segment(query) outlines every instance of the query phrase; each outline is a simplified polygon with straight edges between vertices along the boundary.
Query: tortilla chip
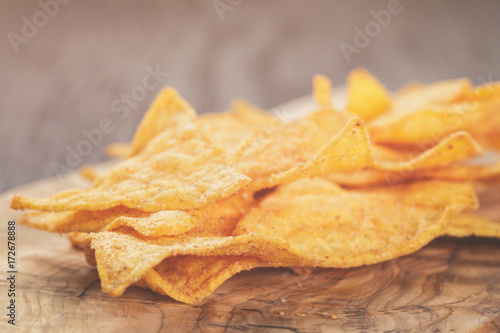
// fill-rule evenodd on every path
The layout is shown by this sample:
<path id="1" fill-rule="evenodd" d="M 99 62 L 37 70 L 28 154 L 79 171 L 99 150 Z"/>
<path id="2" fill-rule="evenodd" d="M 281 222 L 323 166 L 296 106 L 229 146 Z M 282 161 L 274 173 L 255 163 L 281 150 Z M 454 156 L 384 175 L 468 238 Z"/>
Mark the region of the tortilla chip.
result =
<path id="1" fill-rule="evenodd" d="M 500 162 L 489 165 L 459 165 L 446 168 L 441 168 L 433 170 L 423 170 L 419 171 L 415 174 L 414 179 L 428 179 L 433 178 L 454 181 L 465 181 L 486 180 L 493 179 L 500 176 Z"/>
<path id="2" fill-rule="evenodd" d="M 327 110 L 316 112 L 302 119 L 278 127 L 271 132 L 264 130 L 255 131 L 252 136 L 247 139 L 233 157 L 233 161 L 250 177 L 255 180 L 261 178 L 266 177 L 274 173 L 285 171 L 307 161 L 311 157 L 325 144 L 329 141 L 344 127 L 345 123 L 339 120 L 335 112 Z"/>
<path id="3" fill-rule="evenodd" d="M 475 134 L 475 136 L 480 144 L 484 147 L 487 148 L 498 151 L 500 151 L 500 126 L 499 124 L 498 130 L 491 130 L 485 133 L 481 134 Z"/>
<path id="4" fill-rule="evenodd" d="M 181 98 L 176 90 L 172 88 L 164 88 L 157 96 L 146 113 L 137 129 L 131 144 L 129 156 L 134 156 L 140 153 L 148 144 L 151 140 L 166 129 L 171 128 L 179 129 L 184 128 L 189 128 L 196 119 L 196 112 L 186 101 Z"/>
<path id="5" fill-rule="evenodd" d="M 109 145 L 105 148 L 105 152 L 107 156 L 114 158 L 125 158 L 129 155 L 131 154 L 131 144 L 127 143 L 120 142 L 116 142 Z"/>
<path id="6" fill-rule="evenodd" d="M 240 192 L 220 201 L 216 202 L 213 208 L 207 217 L 198 222 L 197 226 L 188 232 L 189 235 L 196 236 L 230 236 L 232 235 L 238 221 L 252 208 L 258 204 L 258 200 L 256 200 L 252 194 L 246 191 L 240 191 Z"/>
<path id="7" fill-rule="evenodd" d="M 173 119 L 169 127 L 154 138 L 138 155 L 130 157 L 114 167 L 105 175 L 99 178 L 89 190 L 69 190 L 44 199 L 30 199 L 15 195 L 10 206 L 15 209 L 31 209 L 56 211 L 79 210 L 103 210 L 122 205 L 128 207 L 150 212 L 157 212 L 165 210 L 186 210 L 199 208 L 213 203 L 234 193 L 251 181 L 227 161 L 224 150 L 211 141 L 198 122 L 188 123 L 177 123 L 177 116 L 170 114 Z"/>
<path id="8" fill-rule="evenodd" d="M 79 171 L 81 176 L 86 179 L 93 182 L 99 178 L 99 176 L 97 172 L 92 166 L 88 165 L 85 165 L 81 167 Z"/>
<path id="9" fill-rule="evenodd" d="M 460 211 L 477 209 L 478 203 L 472 185 L 441 182 L 425 182 L 396 186 L 392 189 L 384 188 L 354 191 L 345 191 L 323 180 L 305 180 L 292 184 L 282 186 L 266 198 L 259 207 L 247 214 L 238 225 L 234 235 L 265 235 L 271 238 L 282 238 L 301 251 L 318 255 L 325 260 L 318 266 L 329 267 L 350 267 L 383 261 L 415 251 L 439 235 L 446 224 L 447 219 Z"/>
<path id="10" fill-rule="evenodd" d="M 463 100 L 469 96 L 472 90 L 472 86 L 471 81 L 465 78 L 449 80 L 435 82 L 430 84 L 421 86 L 419 89 L 415 89 L 411 92 L 407 91 L 406 93 L 395 96 L 393 108 L 390 114 L 405 113 L 411 113 L 429 105 L 442 105 L 454 103 Z"/>
<path id="11" fill-rule="evenodd" d="M 199 209 L 185 211 L 173 210 L 162 211 L 155 213 L 151 213 L 129 208 L 122 206 L 118 206 L 106 210 L 98 211 L 89 211 L 85 210 L 79 211 L 57 212 L 30 212 L 23 214 L 18 222 L 38 229 L 61 233 L 83 232 L 87 233 L 108 230 L 114 230 L 124 227 L 129 227 L 146 236 L 165 236 L 181 234 L 191 230 L 206 218 L 211 209 L 209 206 Z"/>
<path id="12" fill-rule="evenodd" d="M 189 237 L 153 239 L 141 239 L 131 235 L 114 232 L 102 232 L 90 235 L 92 239 L 91 246 L 94 251 L 102 287 L 104 291 L 113 296 L 118 296 L 122 294 L 129 285 L 136 282 L 142 277 L 151 269 L 158 265 L 166 258 L 186 254 L 205 254 L 211 249 L 218 249 L 230 246 L 234 238 L 228 237 Z"/>
<path id="13" fill-rule="evenodd" d="M 480 154 L 483 150 L 468 132 L 457 132 L 447 137 L 433 147 L 423 152 L 416 150 L 416 154 L 398 151 L 379 145 L 373 145 L 373 149 L 375 158 L 373 166 L 366 170 L 360 170 L 352 172 L 345 172 L 327 173 L 325 177 L 340 185 L 351 187 L 358 187 L 378 185 L 394 185 L 398 183 L 414 180 L 439 179 L 444 180 L 460 180 L 465 181 L 494 176 L 498 169 L 490 167 L 486 169 L 477 170 L 478 172 L 469 174 L 466 169 L 462 171 L 454 163 Z"/>
<path id="14" fill-rule="evenodd" d="M 105 226 L 113 221 L 116 217 L 128 212 L 128 208 L 120 206 L 101 211 L 78 211 L 56 212 L 52 212 L 36 211 L 24 213 L 19 219 L 19 223 L 25 225 L 41 230 L 45 230 L 51 232 L 65 233 L 82 232 L 94 232 L 102 230 Z"/>
<path id="15" fill-rule="evenodd" d="M 377 170 L 364 170 L 346 173 L 334 173 L 324 176 L 337 184 L 350 188 L 357 188 L 371 186 L 387 185 L 392 186 L 397 184 L 412 181 L 433 180 L 452 181 L 482 181 L 491 180 L 496 181 L 500 174 L 500 162 L 495 164 L 486 166 L 472 165 L 459 165 L 440 168 L 417 170 L 411 169 L 392 172 Z"/>
<path id="16" fill-rule="evenodd" d="M 456 237 L 467 237 L 471 236 L 482 237 L 489 237 L 500 238 L 500 222 L 491 221 L 487 219 L 477 216 L 471 213 L 464 213 L 452 218 L 448 225 L 446 227 L 443 234 L 446 235 Z"/>
<path id="17" fill-rule="evenodd" d="M 345 127 L 339 134 L 326 144 L 312 157 L 304 163 L 283 172 L 272 174 L 268 178 L 258 179 L 250 184 L 248 188 L 256 190 L 273 187 L 280 184 L 290 183 L 302 178 L 313 176 L 319 176 L 338 171 L 354 171 L 366 168 L 373 164 L 373 155 L 366 130 L 360 119 L 356 117 L 350 120 Z"/>
<path id="18" fill-rule="evenodd" d="M 266 138 L 251 140 L 241 147 L 240 151 L 235 155 L 235 160 L 239 168 L 254 180 L 250 185 L 249 189 L 256 190 L 267 188 L 306 177 L 325 174 L 329 172 L 358 170 L 370 166 L 373 162 L 373 157 L 367 133 L 363 123 L 359 118 L 355 117 L 349 120 L 343 129 L 336 136 L 331 134 L 338 130 L 340 124 L 338 116 L 334 111 L 325 110 L 318 111 L 303 119 L 285 125 Z"/>
<path id="19" fill-rule="evenodd" d="M 254 128 L 265 127 L 275 127 L 281 122 L 269 113 L 243 100 L 235 100 L 232 104 L 231 111 L 227 112 L 201 114 L 200 118 L 203 122 L 208 132 L 215 141 L 225 149 L 228 156 L 232 155 L 237 149 L 240 143 L 251 133 Z M 118 142 L 106 146 L 106 154 L 111 157 L 123 158 L 131 154 L 131 144 Z"/>
<path id="20" fill-rule="evenodd" d="M 482 149 L 478 143 L 473 139 L 470 133 L 462 131 L 450 135 L 441 141 L 436 145 L 430 149 L 411 159 L 405 161 L 401 156 L 398 160 L 382 159 L 375 160 L 374 168 L 380 170 L 389 171 L 412 170 L 427 169 L 446 166 L 458 161 L 468 158 L 476 156 L 482 153 Z"/>
<path id="21" fill-rule="evenodd" d="M 470 130 L 474 137 L 478 139 L 485 147 L 500 150 L 500 119 L 499 115 L 500 111 L 500 83 L 491 83 L 479 87 L 475 89 L 472 95 L 469 99 L 471 104 L 478 104 L 483 105 L 482 112 L 486 113 L 482 121 L 478 125 L 471 128 Z"/>
<path id="22" fill-rule="evenodd" d="M 477 208 L 477 199 L 471 185 L 441 182 L 426 182 L 388 188 L 357 191 L 346 191 L 323 179 L 312 179 L 281 186 L 274 192 L 265 197 L 259 207 L 255 208 L 238 223 L 233 237 L 164 237 L 160 239 L 145 239 L 132 234 L 104 232 L 91 235 L 103 290 L 113 296 L 118 296 L 131 284 L 136 282 L 150 270 L 167 258 L 180 255 L 211 256 L 241 255 L 255 257 L 274 265 L 289 266 L 351 267 L 388 260 L 417 250 L 442 233 L 448 219 L 459 212 Z"/>
<path id="23" fill-rule="evenodd" d="M 68 239 L 70 242 L 73 248 L 77 250 L 83 251 L 86 245 L 86 238 L 88 237 L 88 233 L 80 232 L 73 232 L 68 234 Z"/>
<path id="24" fill-rule="evenodd" d="M 274 128 L 280 124 L 279 120 L 266 112 L 242 100 L 237 100 L 232 103 L 232 110 L 229 112 L 225 112 L 210 114 L 203 114 L 200 118 L 206 127 L 208 132 L 213 139 L 224 148 L 228 155 L 231 156 L 235 153 L 239 146 L 246 137 L 251 134 L 254 129 L 259 128 Z"/>
<path id="25" fill-rule="evenodd" d="M 239 272 L 252 269 L 256 267 L 267 267 L 272 265 L 256 258 L 247 256 L 220 256 L 208 257 L 186 256 L 177 256 L 166 259 L 153 269 L 149 270 L 142 279 L 135 284 L 143 287 L 147 287 L 160 294 L 169 296 L 178 301 L 189 304 L 194 304 L 198 303 L 211 294 L 225 281 Z"/>
<path id="26" fill-rule="evenodd" d="M 375 141 L 380 142 L 402 144 L 411 144 L 417 142 L 437 141 L 447 134 L 460 130 L 468 130 L 475 137 L 479 138 L 500 126 L 500 122 L 497 115 L 500 108 L 500 84 L 496 83 L 489 84 L 471 89 L 469 80 L 459 80 L 452 82 L 435 84 L 412 93 L 396 98 L 395 109 L 385 116 L 370 124 L 370 133 Z M 448 87 L 447 93 L 440 97 L 438 92 Z M 429 95 L 425 99 L 421 96 L 426 90 Z M 434 91 L 431 95 L 429 89 Z"/>
<path id="27" fill-rule="evenodd" d="M 123 227 L 128 227 L 132 228 L 142 235 L 147 236 L 154 237 L 176 235 L 185 233 L 191 230 L 205 220 L 212 208 L 213 207 L 204 207 L 204 208 L 185 211 L 173 210 L 162 211 L 150 214 L 140 218 L 123 215 L 116 218 L 108 225 L 103 229 L 110 231 L 119 229 Z"/>
<path id="28" fill-rule="evenodd" d="M 350 112 L 359 116 L 366 122 L 367 122 L 389 111 L 392 106 L 392 98 L 386 87 L 381 84 L 377 78 L 364 69 L 356 69 L 349 74 L 347 80 L 347 110 Z"/>
<path id="29" fill-rule="evenodd" d="M 444 136 L 455 131 L 467 129 L 482 118 L 481 111 L 478 104 L 462 102 L 470 93 L 471 87 L 470 81 L 466 79 L 438 82 L 405 94 L 395 96 L 392 110 L 370 123 L 370 134 L 375 142 L 403 144 L 411 144 L 428 140 L 438 141 Z"/>
<path id="30" fill-rule="evenodd" d="M 404 95 L 409 93 L 413 93 L 425 87 L 426 86 L 422 83 L 417 81 L 412 81 L 402 86 L 396 93 L 396 95 L 400 95 L 398 96 Z"/>
<path id="31" fill-rule="evenodd" d="M 325 110 L 333 110 L 332 95 L 332 85 L 330 80 L 326 76 L 322 75 L 315 75 L 313 79 L 313 94 L 316 101 L 320 109 Z"/>

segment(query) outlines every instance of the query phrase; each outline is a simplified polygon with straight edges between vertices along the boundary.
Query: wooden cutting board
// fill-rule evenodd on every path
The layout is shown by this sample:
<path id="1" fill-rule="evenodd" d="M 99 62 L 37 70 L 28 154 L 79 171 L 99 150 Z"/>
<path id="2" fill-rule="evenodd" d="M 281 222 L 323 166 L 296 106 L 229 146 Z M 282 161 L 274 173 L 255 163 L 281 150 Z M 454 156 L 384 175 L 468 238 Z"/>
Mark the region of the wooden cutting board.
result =
<path id="1" fill-rule="evenodd" d="M 81 252 L 72 249 L 65 237 L 19 226 L 17 232 L 16 331 L 91 332 L 144 332 L 155 331 L 182 332 L 188 330 L 202 332 L 235 331 L 315 332 L 324 331 L 404 331 L 408 330 L 442 332 L 495 332 L 500 330 L 500 240 L 473 238 L 464 239 L 440 238 L 414 254 L 376 265 L 351 269 L 316 269 L 306 275 L 297 275 L 287 269 L 259 269 L 241 273 L 226 282 L 201 304 L 192 307 L 137 287 L 130 287 L 122 297 L 112 298 L 101 292 L 98 275 L 95 269 L 87 265 Z M 2 267 L 6 267 L 7 250 L 5 245 L 7 221 L 20 215 L 7 208 L 13 192 L 31 196 L 45 196 L 66 188 L 89 186 L 78 175 L 72 174 L 62 180 L 49 179 L 0 195 L 1 237 Z M 481 215 L 500 221 L 500 185 L 480 190 L 482 204 Z M 0 281 L 2 308 L 5 313 L 8 284 L 3 277 Z M 14 331 L 3 314 L 0 331 Z"/>

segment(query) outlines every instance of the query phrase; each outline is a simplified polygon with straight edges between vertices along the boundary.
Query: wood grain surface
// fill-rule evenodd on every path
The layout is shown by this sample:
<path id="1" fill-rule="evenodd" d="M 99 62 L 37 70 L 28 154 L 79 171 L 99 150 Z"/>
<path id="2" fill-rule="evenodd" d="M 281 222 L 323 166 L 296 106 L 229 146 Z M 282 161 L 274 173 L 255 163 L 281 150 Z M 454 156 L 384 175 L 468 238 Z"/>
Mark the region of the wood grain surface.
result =
<path id="1" fill-rule="evenodd" d="M 462 239 L 446 238 L 438 239 L 414 254 L 380 264 L 350 269 L 313 269 L 307 274 L 297 274 L 288 269 L 259 269 L 241 273 L 227 281 L 202 303 L 196 306 L 189 306 L 137 287 L 131 287 L 120 298 L 112 298 L 102 293 L 97 271 L 86 264 L 82 253 L 72 248 L 65 237 L 19 226 L 17 248 L 18 275 L 17 286 L 17 325 L 15 329 L 6 323 L 5 317 L 0 323 L 0 331 L 25 332 L 228 332 L 246 331 L 267 332 L 325 332 L 334 331 L 357 332 L 405 332 L 414 331 L 443 332 L 498 332 L 500 328 L 500 239 L 470 238 Z M 89 184 L 74 173 L 62 180 L 51 178 L 14 191 L 31 196 L 44 196 L 69 187 L 84 187 Z M 500 222 L 500 186 L 484 186 L 478 188 L 482 207 L 479 214 Z M 0 234 L 2 241 L 6 238 L 6 220 L 20 216 L 7 208 L 12 195 L 11 191 L 0 195 L 0 217 L 3 227 Z M 8 287 L 6 279 L 0 279 L 0 296 L 4 305 Z M 6 246 L 1 246 L 0 257 L 7 258 Z"/>
<path id="2" fill-rule="evenodd" d="M 0 192 L 43 178 L 55 176 L 52 162 L 64 163 L 68 146 L 74 149 L 84 137 L 82 131 L 96 128 L 103 117 L 112 117 L 115 127 L 89 155 L 84 157 L 79 165 L 104 161 L 103 147 L 110 142 L 129 140 L 137 124 L 160 87 L 153 89 L 132 108 L 127 119 L 116 119 L 110 108 L 113 101 L 140 85 L 147 74 L 146 67 L 159 68 L 169 74 L 161 85 L 173 85 L 200 112 L 225 110 L 233 98 L 240 97 L 267 108 L 310 92 L 311 77 L 318 72 L 330 76 L 335 84 L 343 84 L 346 73 L 359 66 L 367 67 L 393 90 L 412 80 L 429 81 L 466 76 L 477 84 L 487 80 L 500 80 L 498 32 L 500 28 L 500 0 L 473 1 L 461 0 L 421 1 L 400 0 L 402 10 L 348 62 L 339 46 L 343 42 L 353 45 L 357 27 L 361 29 L 374 20 L 372 13 L 387 9 L 390 0 L 353 1 L 327 0 L 302 1 L 298 0 L 259 0 L 243 1 L 220 19 L 211 1 L 189 0 L 110 1 L 90 0 L 72 0 L 61 6 L 53 17 L 16 52 L 7 37 L 9 33 L 22 34 L 23 18 L 31 22 L 41 8 L 38 1 L 14 1 L 2 0 L 0 4 Z"/>

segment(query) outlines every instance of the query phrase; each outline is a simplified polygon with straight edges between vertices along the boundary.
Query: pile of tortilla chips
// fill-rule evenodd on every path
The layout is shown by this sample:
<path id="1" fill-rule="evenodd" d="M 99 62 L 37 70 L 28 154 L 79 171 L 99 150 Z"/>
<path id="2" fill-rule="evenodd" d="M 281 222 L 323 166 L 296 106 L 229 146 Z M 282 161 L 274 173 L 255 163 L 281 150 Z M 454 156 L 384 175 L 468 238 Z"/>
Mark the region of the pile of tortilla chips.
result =
<path id="1" fill-rule="evenodd" d="M 335 108 L 331 98 L 331 82 L 323 76 L 315 76 L 313 84 L 317 108 L 304 118 L 288 123 L 243 101 L 236 101 L 228 112 L 198 116 L 190 105 L 171 87 L 161 91 L 142 120 L 131 144 L 114 144 L 107 149 L 110 155 L 125 158 L 102 176 L 87 167 L 83 173 L 94 182 L 89 189 L 73 189 L 45 198 L 26 198 L 15 194 L 10 207 L 29 211 L 22 216 L 20 223 L 52 232 L 69 233 L 73 245 L 84 249 L 88 262 L 97 266 L 103 291 L 113 296 L 120 296 L 131 284 L 146 287 L 185 303 L 198 303 L 237 272 L 258 267 L 329 267 L 344 268 L 378 263 L 415 252 L 441 235 L 500 237 L 500 224 L 473 215 L 479 206 L 472 181 L 491 180 L 500 177 L 500 163 L 471 164 L 471 159 L 500 146 L 500 84 L 496 83 L 473 87 L 467 78 L 424 85 L 411 83 L 393 95 L 372 75 L 362 69 L 351 72 L 347 80 L 347 100 L 345 110 Z"/>

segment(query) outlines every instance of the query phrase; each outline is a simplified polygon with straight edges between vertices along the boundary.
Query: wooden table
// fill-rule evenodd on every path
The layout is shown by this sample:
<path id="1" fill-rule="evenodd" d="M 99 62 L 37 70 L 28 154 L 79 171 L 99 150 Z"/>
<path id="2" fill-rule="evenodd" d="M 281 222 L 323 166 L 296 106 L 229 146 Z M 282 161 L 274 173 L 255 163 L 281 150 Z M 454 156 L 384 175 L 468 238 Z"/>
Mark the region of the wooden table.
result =
<path id="1" fill-rule="evenodd" d="M 494 332 L 500 330 L 500 240 L 474 238 L 462 239 L 440 238 L 414 254 L 376 265 L 351 269 L 316 269 L 307 275 L 297 275 L 287 269 L 259 269 L 239 274 L 226 282 L 202 303 L 197 306 L 189 306 L 137 287 L 130 287 L 121 298 L 112 298 L 101 292 L 98 275 L 95 269 L 86 264 L 82 253 L 72 248 L 66 238 L 18 225 L 17 256 L 18 268 L 17 291 L 17 332 L 37 331 L 66 332 L 142 332 L 157 331 L 180 332 L 191 330 L 201 332 L 238 331 L 313 332 L 338 330 L 371 332 L 408 330 L 442 332 Z M 63 180 L 49 179 L 0 195 L 0 215 L 3 225 L 20 214 L 7 209 L 13 191 L 38 197 L 70 187 L 87 186 L 86 182 L 74 173 Z M 483 205 L 480 214 L 500 221 L 500 186 L 479 192 Z M 8 286 L 3 277 L 0 281 L 0 292 L 3 312 Z M 3 315 L 0 331 L 12 328 Z M 6 237 L 6 227 L 2 227 L 1 233 L 2 245 Z M 6 260 L 6 246 L 1 246 L 1 257 Z"/>

